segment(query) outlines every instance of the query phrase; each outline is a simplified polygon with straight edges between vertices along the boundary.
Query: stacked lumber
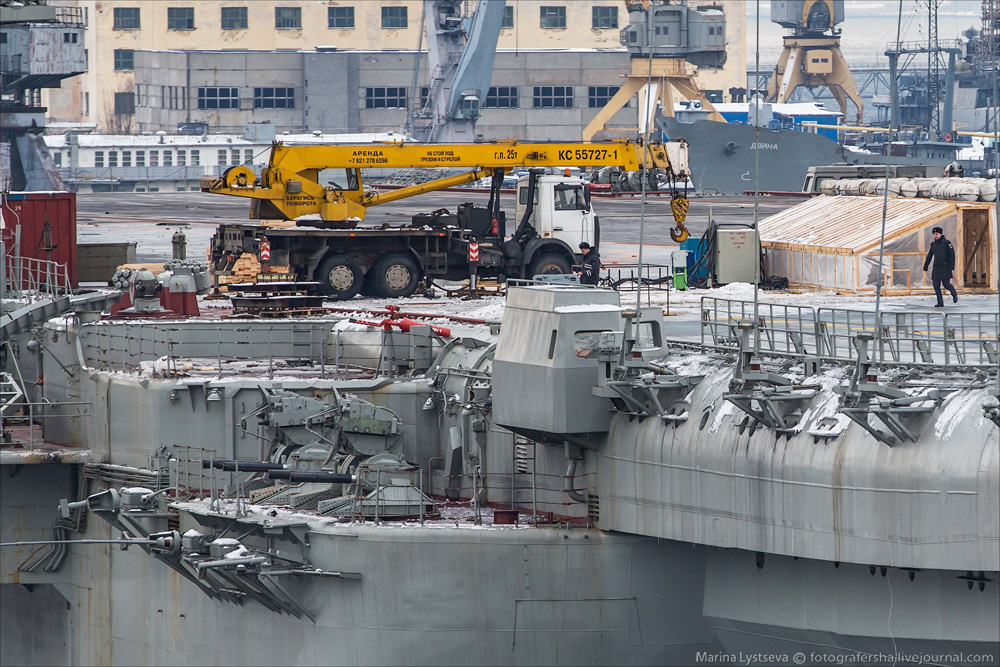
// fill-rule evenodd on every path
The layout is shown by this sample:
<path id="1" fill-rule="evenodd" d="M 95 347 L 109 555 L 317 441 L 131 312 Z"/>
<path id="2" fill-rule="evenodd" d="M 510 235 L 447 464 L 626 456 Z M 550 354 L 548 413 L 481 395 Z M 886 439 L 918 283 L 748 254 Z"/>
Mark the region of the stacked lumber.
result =
<path id="1" fill-rule="evenodd" d="M 235 263 L 233 267 L 230 275 L 223 275 L 219 276 L 220 291 L 226 291 L 224 286 L 229 283 L 252 283 L 257 282 L 262 275 L 270 276 L 275 274 L 288 275 L 288 266 L 270 266 L 267 274 L 261 274 L 261 265 L 257 255 L 250 253 L 243 253 Z"/>

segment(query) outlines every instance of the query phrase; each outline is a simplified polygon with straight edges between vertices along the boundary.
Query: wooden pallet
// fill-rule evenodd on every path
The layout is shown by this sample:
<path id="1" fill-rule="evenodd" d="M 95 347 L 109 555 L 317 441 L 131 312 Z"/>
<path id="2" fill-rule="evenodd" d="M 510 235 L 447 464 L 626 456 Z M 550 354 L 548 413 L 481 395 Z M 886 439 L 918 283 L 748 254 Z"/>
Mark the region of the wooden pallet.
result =
<path id="1" fill-rule="evenodd" d="M 449 289 L 437 283 L 433 285 L 435 289 L 441 289 L 448 297 L 471 298 L 476 298 L 486 296 L 496 296 L 506 294 L 506 285 L 498 281 L 489 279 L 485 280 L 479 279 L 475 290 L 470 290 L 470 284 L 467 280 L 462 286 L 454 289 Z"/>
<path id="2" fill-rule="evenodd" d="M 307 317 L 325 315 L 329 313 L 328 308 L 316 307 L 311 308 L 292 308 L 284 309 L 262 310 L 255 314 L 256 317 L 265 318 Z"/>

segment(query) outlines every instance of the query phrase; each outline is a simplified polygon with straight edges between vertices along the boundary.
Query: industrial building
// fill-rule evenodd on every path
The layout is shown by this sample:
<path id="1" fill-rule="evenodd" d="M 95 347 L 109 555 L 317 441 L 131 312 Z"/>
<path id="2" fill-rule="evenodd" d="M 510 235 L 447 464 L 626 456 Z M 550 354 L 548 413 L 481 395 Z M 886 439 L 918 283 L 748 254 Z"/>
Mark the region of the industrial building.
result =
<path id="1" fill-rule="evenodd" d="M 136 102 L 135 115 L 137 132 L 173 131 L 190 123 L 204 123 L 213 132 L 241 132 L 246 123 L 272 121 L 278 131 L 317 131 L 342 133 L 398 131 L 406 125 L 408 106 L 419 105 L 428 93 L 427 72 L 420 72 L 417 92 L 421 100 L 412 100 L 416 51 L 367 51 L 320 49 L 309 51 L 137 51 L 135 57 Z M 579 140 L 582 130 L 619 88 L 619 72 L 629 64 L 626 52 L 573 49 L 532 49 L 497 53 L 492 80 L 476 130 L 484 139 Z M 635 110 L 617 113 L 611 126 L 636 127 Z"/>
<path id="2" fill-rule="evenodd" d="M 139 130 L 138 122 L 152 123 L 139 113 L 140 101 L 156 91 L 136 88 L 146 85 L 169 85 L 167 106 L 181 104 L 183 82 L 168 84 L 143 80 L 143 50 L 198 52 L 206 48 L 267 54 L 268 70 L 278 66 L 274 53 L 350 51 L 398 53 L 402 60 L 394 68 L 406 87 L 412 87 L 413 59 L 403 54 L 427 49 L 422 39 L 422 0 L 349 1 L 325 3 L 302 0 L 260 0 L 248 1 L 197 0 L 180 3 L 145 0 L 51 0 L 51 4 L 80 8 L 86 28 L 84 36 L 88 72 L 48 94 L 49 122 L 96 122 L 105 132 L 128 133 Z M 501 52 L 525 55 L 534 49 L 615 53 L 621 62 L 599 80 L 587 69 L 592 63 L 567 59 L 564 80 L 599 86 L 620 86 L 619 74 L 628 68 L 628 58 L 618 36 L 628 22 L 625 3 L 620 0 L 510 0 L 497 46 Z M 727 14 L 728 61 L 720 68 L 701 67 L 697 77 L 702 90 L 712 91 L 715 101 L 728 101 L 728 89 L 745 86 L 745 8 L 741 0 L 722 0 L 717 3 Z M 265 98 L 275 104 L 265 108 L 278 113 L 288 91 L 255 92 L 247 89 L 244 99 Z M 527 64 L 512 69 L 555 71 L 550 60 L 526 58 Z M 327 124 L 323 130 L 353 131 Z M 304 104 L 303 92 L 299 92 L 295 105 Z M 363 132 L 388 126 L 362 126 Z M 494 85 L 501 85 L 499 63 Z M 368 102 L 361 97 L 353 102 L 364 107 Z M 229 127 L 238 131 L 243 122 L 235 122 Z M 187 70 L 187 65 L 172 75 L 176 78 Z M 278 118 L 278 130 L 298 128 L 284 127 Z M 402 114 L 386 112 L 391 118 Z M 288 88 L 264 85 L 260 88 Z"/>

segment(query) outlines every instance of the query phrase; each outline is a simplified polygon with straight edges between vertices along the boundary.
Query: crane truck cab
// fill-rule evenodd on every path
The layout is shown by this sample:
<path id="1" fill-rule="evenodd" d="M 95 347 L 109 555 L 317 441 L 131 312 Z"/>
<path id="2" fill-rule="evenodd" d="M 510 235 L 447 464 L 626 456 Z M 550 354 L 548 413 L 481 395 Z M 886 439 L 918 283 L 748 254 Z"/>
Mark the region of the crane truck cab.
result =
<path id="1" fill-rule="evenodd" d="M 580 177 L 559 175 L 529 174 L 518 179 L 515 220 L 527 223 L 527 228 L 535 232 L 527 238 L 516 230 L 511 240 L 520 245 L 525 276 L 555 273 L 568 273 L 581 258 L 578 248 L 580 242 L 585 241 L 596 246 L 599 240 L 599 220 L 592 207 L 587 183 Z"/>

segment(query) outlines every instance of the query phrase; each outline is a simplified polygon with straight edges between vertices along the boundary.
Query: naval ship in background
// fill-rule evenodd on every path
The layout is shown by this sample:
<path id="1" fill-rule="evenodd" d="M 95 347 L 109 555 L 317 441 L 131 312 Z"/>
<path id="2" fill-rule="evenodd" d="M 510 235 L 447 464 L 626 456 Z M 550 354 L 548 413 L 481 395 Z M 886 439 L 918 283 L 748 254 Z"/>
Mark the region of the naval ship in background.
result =
<path id="1" fill-rule="evenodd" d="M 676 106 L 674 117 L 661 117 L 656 120 L 664 137 L 674 141 L 683 139 L 689 143 L 694 169 L 692 180 L 696 191 L 707 194 L 740 194 L 757 189 L 762 191 L 795 192 L 801 191 L 808 167 L 833 164 L 927 166 L 928 174 L 941 175 L 949 164 L 958 161 L 968 174 L 987 172 L 983 160 L 960 160 L 958 152 L 971 147 L 968 143 L 929 140 L 914 131 L 902 142 L 896 136 L 891 145 L 891 155 L 873 151 L 874 143 L 857 146 L 838 143 L 835 129 L 810 131 L 802 123 L 837 124 L 841 115 L 812 102 L 786 104 L 757 102 L 759 125 L 755 126 L 754 102 L 713 105 L 729 122 L 707 120 L 708 111 L 697 102 L 683 102 Z M 757 170 L 758 150 L 761 169 Z"/>

